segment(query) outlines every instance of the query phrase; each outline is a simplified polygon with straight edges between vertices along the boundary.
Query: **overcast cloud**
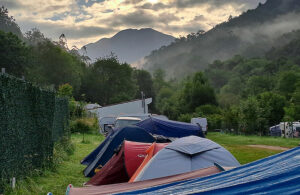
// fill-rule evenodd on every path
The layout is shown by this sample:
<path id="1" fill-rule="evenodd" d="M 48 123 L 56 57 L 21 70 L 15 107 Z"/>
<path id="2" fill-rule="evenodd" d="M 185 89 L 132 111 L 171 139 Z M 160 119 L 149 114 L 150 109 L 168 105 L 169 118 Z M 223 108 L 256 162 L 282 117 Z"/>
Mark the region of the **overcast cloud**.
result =
<path id="1" fill-rule="evenodd" d="M 121 30 L 129 28 L 151 28 L 176 37 L 180 35 L 184 36 L 191 32 L 195 32 L 201 29 L 207 31 L 217 24 L 227 20 L 230 15 L 234 16 L 238 16 L 244 11 L 257 7 L 259 2 L 263 3 L 267 0 L 46 0 L 1 0 L 0 4 L 9 9 L 9 14 L 14 16 L 14 17 L 24 33 L 34 27 L 41 30 L 45 35 L 53 40 L 57 40 L 60 34 L 64 33 L 68 39 L 69 45 L 76 45 L 80 47 L 87 43 L 94 42 L 102 38 L 111 36 Z"/>

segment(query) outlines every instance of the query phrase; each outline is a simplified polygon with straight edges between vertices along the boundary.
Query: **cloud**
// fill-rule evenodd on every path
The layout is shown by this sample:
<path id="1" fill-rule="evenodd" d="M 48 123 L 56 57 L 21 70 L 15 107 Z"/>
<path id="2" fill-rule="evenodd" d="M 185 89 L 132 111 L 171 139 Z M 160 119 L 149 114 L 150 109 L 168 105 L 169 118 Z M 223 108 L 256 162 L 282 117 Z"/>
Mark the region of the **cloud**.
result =
<path id="1" fill-rule="evenodd" d="M 208 5 L 215 8 L 217 7 L 221 7 L 225 5 L 239 5 L 237 6 L 243 5 L 249 7 L 253 7 L 257 6 L 259 2 L 264 2 L 267 0 L 260 1 L 262 0 L 176 0 L 172 3 L 178 8 L 185 8 L 197 6 L 202 5 Z"/>
<path id="2" fill-rule="evenodd" d="M 7 8 L 16 9 L 21 7 L 21 4 L 15 1 L 9 0 L 1 0 L 0 5 L 1 6 L 3 6 Z"/>
<path id="3" fill-rule="evenodd" d="M 125 5 L 133 4 L 137 4 L 142 2 L 145 0 L 125 0 L 121 3 Z"/>
<path id="4" fill-rule="evenodd" d="M 129 28 L 153 28 L 164 33 L 178 37 L 180 35 L 186 35 L 189 33 L 198 31 L 200 29 L 207 30 L 220 23 L 227 20 L 230 15 L 235 16 L 248 9 L 255 8 L 259 2 L 264 2 L 267 0 L 158 0 L 156 1 L 144 0 L 50 0 L 1 0 L 0 6 L 2 4 L 9 9 L 9 14 L 14 16 L 16 20 L 23 32 L 35 27 L 39 29 L 47 36 L 55 40 L 61 33 L 65 33 L 70 44 L 79 44 L 78 47 L 90 42 L 94 42 L 102 38 L 111 36 L 121 30 Z"/>
<path id="5" fill-rule="evenodd" d="M 146 12 L 142 10 L 137 10 L 137 11 L 126 14 L 117 14 L 110 18 L 112 20 L 110 24 L 113 26 L 127 25 L 130 26 L 148 26 L 153 24 L 154 22 L 155 24 L 155 17 L 153 14 Z"/>
<path id="6" fill-rule="evenodd" d="M 206 19 L 204 15 L 196 15 L 193 20 L 194 21 L 198 22 L 201 21 L 205 21 Z"/>
<path id="7" fill-rule="evenodd" d="M 136 6 L 137 9 L 147 9 L 156 11 L 166 9 L 171 7 L 171 5 L 169 5 L 159 2 L 161 3 L 154 3 L 156 4 L 149 3 L 145 3 L 139 6 Z"/>

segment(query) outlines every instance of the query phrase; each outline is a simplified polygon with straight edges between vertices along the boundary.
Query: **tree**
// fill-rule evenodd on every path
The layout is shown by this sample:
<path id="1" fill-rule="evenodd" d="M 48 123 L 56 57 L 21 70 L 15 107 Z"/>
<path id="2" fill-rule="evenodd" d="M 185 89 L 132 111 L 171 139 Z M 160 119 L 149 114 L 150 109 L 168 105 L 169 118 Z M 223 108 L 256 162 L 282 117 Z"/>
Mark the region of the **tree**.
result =
<path id="1" fill-rule="evenodd" d="M 231 106 L 231 107 L 223 111 L 223 126 L 227 129 L 231 130 L 232 128 L 237 133 L 239 126 L 240 119 L 239 118 L 239 107 L 237 106 Z"/>
<path id="2" fill-rule="evenodd" d="M 262 114 L 262 118 L 263 116 L 266 120 L 268 124 L 268 126 L 271 126 L 276 125 L 280 123 L 284 115 L 284 109 L 283 109 L 286 103 L 286 101 L 285 97 L 275 93 L 269 92 L 265 92 L 258 95 L 257 98 L 258 103 L 263 113 Z"/>
<path id="3" fill-rule="evenodd" d="M 2 68 L 6 68 L 6 72 L 13 75 L 20 76 L 24 75 L 25 71 L 25 67 L 27 66 L 29 57 L 28 48 L 18 37 L 10 32 L 11 33 L 6 33 L 2 31 L 0 31 L 0 67 Z"/>
<path id="4" fill-rule="evenodd" d="M 144 70 L 134 69 L 133 72 L 133 77 L 136 81 L 138 88 L 136 95 L 136 98 L 140 98 L 141 97 L 141 93 L 142 91 L 145 93 L 146 97 L 151 97 L 153 98 L 155 96 L 154 91 L 153 82 L 151 74 L 148 71 Z"/>
<path id="5" fill-rule="evenodd" d="M 32 81 L 41 85 L 53 85 L 57 89 L 61 84 L 69 83 L 74 89 L 75 93 L 78 91 L 81 84 L 81 77 L 85 64 L 77 58 L 58 46 L 54 45 L 51 41 L 47 40 L 39 43 L 35 46 L 31 46 L 31 60 L 30 65 L 27 69 L 27 77 Z"/>
<path id="6" fill-rule="evenodd" d="M 166 74 L 164 70 L 160 69 L 156 69 L 153 74 L 153 76 L 154 90 L 156 94 L 159 92 L 162 87 L 167 85 L 166 81 L 165 83 L 165 78 Z"/>
<path id="7" fill-rule="evenodd" d="M 254 96 L 267 91 L 272 91 L 270 90 L 274 89 L 274 82 L 275 84 L 273 77 L 269 77 L 264 75 L 265 76 L 253 76 L 249 77 L 248 81 L 246 83 L 245 91 L 244 91 L 247 95 L 251 95 Z"/>
<path id="8" fill-rule="evenodd" d="M 277 83 L 277 88 L 280 94 L 284 95 L 288 99 L 293 95 L 291 94 L 295 91 L 296 87 L 296 83 L 300 80 L 300 78 L 299 74 L 293 71 L 289 71 L 285 72 L 281 72 L 279 76 L 278 85 Z"/>
<path id="9" fill-rule="evenodd" d="M 73 97 L 73 89 L 71 85 L 67 83 L 66 84 L 60 85 L 58 91 L 57 90 L 57 95 L 60 97 L 65 97 L 69 98 L 69 99 Z"/>
<path id="10" fill-rule="evenodd" d="M 85 74 L 84 74 L 82 86 L 80 92 L 81 94 L 85 94 L 87 101 L 96 102 L 101 105 L 105 105 L 119 102 L 124 101 L 132 100 L 136 95 L 137 91 L 137 87 L 136 83 L 133 78 L 133 69 L 126 63 L 122 64 L 118 61 L 116 57 L 112 56 L 106 58 L 98 59 L 95 63 L 88 67 Z"/>
<path id="11" fill-rule="evenodd" d="M 27 43 L 32 46 L 37 46 L 38 44 L 48 40 L 49 42 L 49 39 L 46 39 L 43 33 L 41 33 L 39 29 L 35 28 L 34 28 L 30 30 L 25 33 L 25 38 Z"/>
<path id="12" fill-rule="evenodd" d="M 192 78 L 188 78 L 181 93 L 181 98 L 182 102 L 180 104 L 182 108 L 183 112 L 187 113 L 189 112 L 190 113 L 194 111 L 199 106 L 207 104 L 217 104 L 215 94 L 213 89 L 209 84 L 207 79 L 202 72 L 196 72 Z"/>
<path id="13" fill-rule="evenodd" d="M 299 81 L 296 85 L 296 88 L 291 98 L 291 100 L 289 104 L 290 105 L 285 108 L 285 120 L 290 121 L 299 121 L 300 119 L 300 83 Z"/>
<path id="14" fill-rule="evenodd" d="M 21 31 L 19 27 L 16 23 L 14 18 L 13 17 L 8 15 L 8 10 L 3 6 L 1 7 L 0 8 L 0 30 L 4 31 L 5 32 L 10 32 L 19 37 L 17 38 L 23 39 L 23 36 Z"/>
<path id="15" fill-rule="evenodd" d="M 240 104 L 240 113 L 239 111 L 240 124 L 239 124 L 241 131 L 247 134 L 254 134 L 258 133 L 263 134 L 264 130 L 268 128 L 267 123 L 267 122 L 264 117 L 261 116 L 264 114 L 262 109 L 260 108 L 259 103 L 256 99 L 256 98 L 252 96 L 247 99 Z"/>

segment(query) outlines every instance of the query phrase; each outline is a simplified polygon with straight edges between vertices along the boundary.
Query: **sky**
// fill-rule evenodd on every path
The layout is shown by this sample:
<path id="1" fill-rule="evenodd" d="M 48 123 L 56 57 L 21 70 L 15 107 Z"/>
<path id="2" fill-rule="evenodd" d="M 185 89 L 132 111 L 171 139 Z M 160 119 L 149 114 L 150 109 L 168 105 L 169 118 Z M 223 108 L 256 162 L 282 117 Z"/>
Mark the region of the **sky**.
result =
<path id="1" fill-rule="evenodd" d="M 95 42 L 104 37 L 110 37 L 122 30 L 130 28 L 138 29 L 143 28 L 152 28 L 156 30 L 176 37 L 185 36 L 190 33 L 200 30 L 208 30 L 212 28 L 216 25 L 228 19 L 230 15 L 234 17 L 249 9 L 256 8 L 259 3 L 265 3 L 266 0 L 0 0 L 0 5 L 4 5 L 9 11 L 9 15 L 14 16 L 23 33 L 33 28 L 38 28 L 47 37 L 56 40 L 63 32 L 67 38 L 69 47 L 75 45 L 79 48 L 86 44 Z"/>

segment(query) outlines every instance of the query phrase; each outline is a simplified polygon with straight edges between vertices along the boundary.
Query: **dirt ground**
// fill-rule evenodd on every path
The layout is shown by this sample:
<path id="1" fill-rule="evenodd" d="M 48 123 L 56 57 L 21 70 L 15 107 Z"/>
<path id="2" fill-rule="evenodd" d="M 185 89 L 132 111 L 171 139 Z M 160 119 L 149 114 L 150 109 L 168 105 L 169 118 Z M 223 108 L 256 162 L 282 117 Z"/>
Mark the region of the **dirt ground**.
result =
<path id="1" fill-rule="evenodd" d="M 289 148 L 277 146 L 273 146 L 263 145 L 246 145 L 249 147 L 259 148 L 272 150 L 276 150 L 285 151 L 291 149 Z"/>

